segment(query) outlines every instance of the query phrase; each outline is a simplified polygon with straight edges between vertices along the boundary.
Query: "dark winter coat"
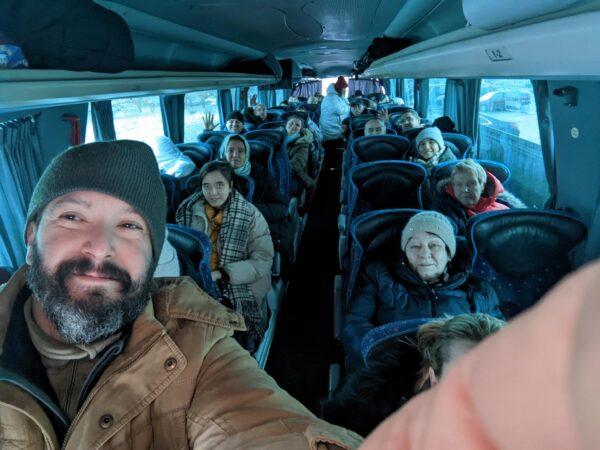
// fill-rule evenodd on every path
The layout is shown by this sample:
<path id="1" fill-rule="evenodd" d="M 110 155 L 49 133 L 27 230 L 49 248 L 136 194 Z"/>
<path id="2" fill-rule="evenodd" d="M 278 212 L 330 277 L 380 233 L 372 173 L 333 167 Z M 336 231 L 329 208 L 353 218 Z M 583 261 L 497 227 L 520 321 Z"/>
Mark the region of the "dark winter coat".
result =
<path id="1" fill-rule="evenodd" d="M 292 186 L 291 191 L 294 196 L 300 193 L 301 188 L 311 189 L 315 186 L 315 181 L 309 174 L 308 163 L 311 150 L 314 143 L 313 133 L 304 127 L 300 132 L 300 136 L 286 143 L 292 176 Z"/>
<path id="2" fill-rule="evenodd" d="M 478 281 L 468 276 L 467 272 L 461 271 L 451 274 L 446 281 L 431 285 L 424 282 L 407 266 L 409 265 L 403 260 L 394 264 L 379 261 L 369 264 L 359 278 L 346 315 L 345 327 L 342 332 L 342 340 L 350 362 L 359 362 L 362 339 L 365 334 L 374 327 L 388 323 L 404 320 L 428 317 L 439 317 L 446 314 L 453 315 L 476 312 L 489 314 L 498 317 L 502 317 L 497 296 L 492 287 L 485 282 Z"/>
<path id="3" fill-rule="evenodd" d="M 290 258 L 293 253 L 293 226 L 287 216 L 287 205 L 279 188 L 278 181 L 263 167 L 259 164 L 252 162 L 250 175 L 254 182 L 254 192 L 252 198 L 252 202 L 265 218 L 269 226 L 276 250 L 280 251 L 285 258 Z M 241 177 L 236 177 L 237 186 L 241 193 L 246 197 L 249 186 L 248 180 Z"/>
<path id="4" fill-rule="evenodd" d="M 506 191 L 498 179 L 488 172 L 488 178 L 482 194 L 481 207 L 477 212 L 469 212 L 454 196 L 450 188 L 450 178 L 444 179 L 438 182 L 434 194 L 431 209 L 441 212 L 454 222 L 457 226 L 459 235 L 465 235 L 467 222 L 470 217 L 479 213 L 496 210 L 519 208 L 526 208 L 525 204 L 510 192 Z"/>

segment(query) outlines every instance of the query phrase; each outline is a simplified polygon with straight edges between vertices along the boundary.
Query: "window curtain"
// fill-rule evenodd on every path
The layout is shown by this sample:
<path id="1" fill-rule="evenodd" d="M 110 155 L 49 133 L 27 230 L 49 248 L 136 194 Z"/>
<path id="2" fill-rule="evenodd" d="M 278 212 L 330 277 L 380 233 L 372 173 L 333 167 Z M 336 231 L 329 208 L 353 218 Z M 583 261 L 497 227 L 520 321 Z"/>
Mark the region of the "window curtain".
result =
<path id="1" fill-rule="evenodd" d="M 274 106 L 281 104 L 283 102 L 288 100 L 292 93 L 292 89 L 279 89 L 275 91 L 275 104 Z"/>
<path id="2" fill-rule="evenodd" d="M 372 93 L 383 93 L 382 86 L 379 80 L 375 79 L 354 79 L 350 78 L 349 82 L 348 93 L 349 96 L 354 95 L 356 90 L 361 90 L 363 95 L 365 96 Z"/>
<path id="3" fill-rule="evenodd" d="M 183 143 L 184 139 L 184 94 L 174 95 L 161 96 L 160 99 L 161 112 L 164 135 L 170 137 L 174 143 Z"/>
<path id="4" fill-rule="evenodd" d="M 550 108 L 548 82 L 544 80 L 532 80 L 537 111 L 538 123 L 546 176 L 550 192 L 550 197 L 546 203 L 545 207 L 550 209 L 555 208 L 557 196 L 557 182 L 555 162 L 555 155 L 553 131 Z"/>
<path id="5" fill-rule="evenodd" d="M 242 111 L 240 110 L 244 107 L 241 99 L 241 88 L 231 88 L 232 104 L 233 110 Z"/>
<path id="6" fill-rule="evenodd" d="M 322 80 L 314 80 L 300 83 L 295 86 L 292 92 L 292 95 L 298 97 L 306 97 L 307 99 L 322 91 Z"/>
<path id="7" fill-rule="evenodd" d="M 446 85 L 444 107 L 444 115 L 448 116 L 456 123 L 457 131 L 472 138 L 473 142 L 477 142 L 478 126 L 479 97 L 480 85 L 481 81 L 473 79 L 448 79 Z"/>
<path id="8" fill-rule="evenodd" d="M 428 108 L 429 96 L 429 79 L 421 79 L 419 80 L 415 80 L 415 109 L 421 117 L 426 117 L 427 112 Z"/>
<path id="9" fill-rule="evenodd" d="M 218 91 L 218 103 L 219 111 L 221 119 L 221 124 L 225 124 L 227 115 L 233 111 L 233 105 L 232 101 L 231 92 L 229 89 L 223 89 Z"/>
<path id="10" fill-rule="evenodd" d="M 15 268 L 24 263 L 26 250 L 24 240 L 24 228 L 28 205 L 35 186 L 43 171 L 42 154 L 38 137 L 37 122 L 38 116 L 29 116 L 24 118 L 10 121 L 0 124 L 0 210 L 2 217 L 0 224 L 0 265 L 9 266 Z"/>
<path id="11" fill-rule="evenodd" d="M 92 122 L 95 137 L 97 141 L 108 141 L 117 139 L 114 124 L 114 120 L 111 101 L 107 100 L 108 101 L 91 102 Z"/>

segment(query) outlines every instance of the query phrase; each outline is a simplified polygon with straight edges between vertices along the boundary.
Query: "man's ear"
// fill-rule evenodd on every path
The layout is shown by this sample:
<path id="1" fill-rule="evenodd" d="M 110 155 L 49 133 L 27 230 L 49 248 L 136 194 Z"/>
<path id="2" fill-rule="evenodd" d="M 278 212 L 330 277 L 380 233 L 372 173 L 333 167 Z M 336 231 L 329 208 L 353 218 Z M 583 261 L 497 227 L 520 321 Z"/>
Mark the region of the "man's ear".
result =
<path id="1" fill-rule="evenodd" d="M 430 386 L 432 387 L 436 385 L 439 381 L 432 367 L 429 367 L 428 372 L 428 374 L 430 382 Z"/>
<path id="2" fill-rule="evenodd" d="M 35 243 L 35 238 L 37 231 L 37 224 L 35 221 L 31 221 L 27 226 L 26 231 L 26 240 L 27 250 L 25 259 L 27 264 L 31 265 L 32 257 L 32 250 Z"/>

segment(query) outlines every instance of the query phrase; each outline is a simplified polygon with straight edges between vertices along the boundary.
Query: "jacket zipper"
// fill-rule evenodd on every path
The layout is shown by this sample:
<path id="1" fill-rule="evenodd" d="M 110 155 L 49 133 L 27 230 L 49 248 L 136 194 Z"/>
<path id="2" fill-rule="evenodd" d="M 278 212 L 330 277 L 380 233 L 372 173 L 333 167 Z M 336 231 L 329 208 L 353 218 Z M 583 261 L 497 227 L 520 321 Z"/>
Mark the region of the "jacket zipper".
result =
<path id="1" fill-rule="evenodd" d="M 100 389 L 97 384 L 88 395 L 82 406 L 78 411 L 76 415 L 71 423 L 68 428 L 67 433 L 64 438 L 61 446 L 61 450 L 65 450 L 69 439 L 73 429 L 75 425 L 81 417 L 83 413 L 87 408 L 93 397 Z M 153 338 L 146 348 L 147 349 L 149 348 L 165 334 L 163 329 L 163 332 L 159 333 L 154 339 Z M 131 361 L 130 361 L 128 365 L 121 368 L 118 372 L 124 371 L 130 367 L 133 363 L 139 359 L 142 355 L 140 354 L 138 357 Z M 146 351 L 143 352 L 145 355 Z"/>
<path id="2" fill-rule="evenodd" d="M 436 291 L 432 288 L 430 288 L 431 293 L 433 296 L 431 300 L 431 309 L 432 317 L 437 317 L 437 311 L 438 297 Z"/>

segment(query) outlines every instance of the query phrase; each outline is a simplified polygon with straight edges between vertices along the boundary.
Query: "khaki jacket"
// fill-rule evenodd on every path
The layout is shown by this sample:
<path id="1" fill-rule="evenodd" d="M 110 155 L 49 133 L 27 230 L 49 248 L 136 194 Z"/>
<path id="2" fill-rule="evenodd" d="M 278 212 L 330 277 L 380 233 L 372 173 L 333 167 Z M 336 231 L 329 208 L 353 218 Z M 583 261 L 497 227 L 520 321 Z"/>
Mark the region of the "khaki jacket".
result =
<path id="1" fill-rule="evenodd" d="M 234 330 L 244 330 L 243 318 L 212 299 L 186 277 L 161 279 L 147 309 L 134 323 L 127 344 L 105 369 L 83 402 L 76 417 L 70 424 L 53 401 L 43 367 L 29 337 L 22 312 L 26 268 L 22 269 L 0 290 L 0 449 L 19 448 L 53 450 L 61 447 L 67 450 L 108 448 L 113 449 L 287 449 L 356 448 L 361 440 L 356 434 L 321 421 L 279 387 L 271 377 L 257 367 L 256 361 L 231 338 Z"/>

